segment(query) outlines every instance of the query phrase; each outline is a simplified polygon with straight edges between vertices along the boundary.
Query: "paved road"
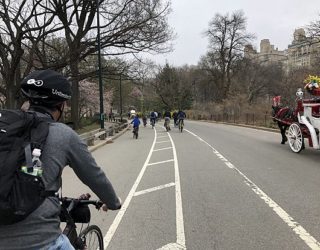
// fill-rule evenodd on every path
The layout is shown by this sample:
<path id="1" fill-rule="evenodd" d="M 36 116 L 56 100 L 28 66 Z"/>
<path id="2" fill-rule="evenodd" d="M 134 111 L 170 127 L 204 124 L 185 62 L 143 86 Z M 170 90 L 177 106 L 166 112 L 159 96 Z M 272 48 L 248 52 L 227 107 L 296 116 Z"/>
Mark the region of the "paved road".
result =
<path id="1" fill-rule="evenodd" d="M 170 133 L 166 133 L 159 122 L 155 130 L 150 127 L 140 128 L 139 140 L 133 140 L 131 130 L 120 137 L 112 144 L 106 145 L 93 152 L 97 161 L 104 169 L 124 203 L 121 212 L 93 212 L 93 222 L 101 227 L 105 236 L 106 249 L 124 250 L 131 249 L 286 249 L 320 249 L 320 204 L 319 199 L 320 171 L 320 152 L 308 148 L 300 154 L 291 153 L 288 145 L 280 145 L 280 134 L 247 128 L 210 123 L 186 121 L 185 131 L 181 133 L 173 127 Z M 68 170 L 64 172 L 63 195 L 75 195 L 89 190 L 74 177 L 72 171 Z"/>

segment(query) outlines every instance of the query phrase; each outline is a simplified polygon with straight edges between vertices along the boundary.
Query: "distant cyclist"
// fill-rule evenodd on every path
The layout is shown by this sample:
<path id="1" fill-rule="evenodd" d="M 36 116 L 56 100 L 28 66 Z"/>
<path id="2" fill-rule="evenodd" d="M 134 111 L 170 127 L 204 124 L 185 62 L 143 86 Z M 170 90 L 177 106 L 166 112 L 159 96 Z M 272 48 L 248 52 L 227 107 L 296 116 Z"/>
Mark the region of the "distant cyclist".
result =
<path id="1" fill-rule="evenodd" d="M 136 134 L 136 138 L 138 138 L 138 134 L 140 122 L 139 115 L 137 114 L 131 122 L 132 125 L 133 123 L 133 132 L 135 136 Z"/>
<path id="2" fill-rule="evenodd" d="M 177 124 L 177 113 L 175 110 L 172 115 L 172 117 L 174 121 L 174 125 L 176 128 Z"/>
<path id="3" fill-rule="evenodd" d="M 156 119 L 157 116 L 155 111 L 152 111 L 150 114 L 150 122 L 152 126 L 152 129 L 155 125 Z"/>
<path id="4" fill-rule="evenodd" d="M 135 128 L 139 129 L 140 121 L 138 113 L 131 122 L 132 125 L 133 123 L 133 127 L 135 130 Z"/>
<path id="5" fill-rule="evenodd" d="M 144 127 L 146 127 L 147 123 L 147 118 L 145 114 L 143 114 L 142 118 Z"/>
<path id="6" fill-rule="evenodd" d="M 177 114 L 177 123 L 179 124 L 181 121 L 183 126 L 184 124 L 184 120 L 186 117 L 186 113 L 184 111 L 180 110 L 179 110 Z"/>
<path id="7" fill-rule="evenodd" d="M 164 126 L 168 132 L 170 129 L 171 131 L 170 126 L 171 112 L 167 110 L 166 112 L 165 110 L 164 117 L 165 121 L 164 122 Z"/>

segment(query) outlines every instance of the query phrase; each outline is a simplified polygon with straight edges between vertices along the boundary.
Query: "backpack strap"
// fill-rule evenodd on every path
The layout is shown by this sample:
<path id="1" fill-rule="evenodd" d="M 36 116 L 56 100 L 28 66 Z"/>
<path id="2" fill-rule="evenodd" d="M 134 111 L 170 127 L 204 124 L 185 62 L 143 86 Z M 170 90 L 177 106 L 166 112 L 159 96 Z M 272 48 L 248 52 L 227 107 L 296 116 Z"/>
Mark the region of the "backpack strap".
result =
<path id="1" fill-rule="evenodd" d="M 49 109 L 45 107 L 41 106 L 36 106 L 32 105 L 29 109 L 30 111 L 34 111 L 44 114 L 49 117 L 54 121 L 54 119 Z"/>
<path id="2" fill-rule="evenodd" d="M 46 190 L 42 192 L 41 193 L 42 198 L 43 197 L 47 197 L 56 196 L 57 192 L 57 191 L 50 190 Z"/>
<path id="3" fill-rule="evenodd" d="M 43 112 L 46 110 L 38 109 L 32 109 L 35 111 L 27 112 L 32 115 L 35 122 L 30 134 L 31 141 L 31 145 L 27 145 L 25 150 L 28 150 L 28 154 L 32 165 L 31 152 L 31 147 L 34 148 L 38 148 L 42 150 L 43 150 L 49 131 L 49 124 L 55 122 L 50 113 L 48 112 Z M 45 188 L 45 190 L 41 192 L 41 196 L 44 197 L 49 197 L 56 196 L 57 191 L 53 190 L 49 190 L 53 187 L 54 182 L 53 182 Z M 44 116 L 40 116 L 35 112 L 40 112 L 44 114 Z M 28 165 L 28 159 L 26 155 L 26 162 Z M 43 166 L 45 170 L 47 166 Z"/>
<path id="4" fill-rule="evenodd" d="M 27 168 L 29 169 L 33 167 L 32 159 L 31 144 L 27 144 L 24 149 L 25 153 L 25 157 L 26 163 Z"/>

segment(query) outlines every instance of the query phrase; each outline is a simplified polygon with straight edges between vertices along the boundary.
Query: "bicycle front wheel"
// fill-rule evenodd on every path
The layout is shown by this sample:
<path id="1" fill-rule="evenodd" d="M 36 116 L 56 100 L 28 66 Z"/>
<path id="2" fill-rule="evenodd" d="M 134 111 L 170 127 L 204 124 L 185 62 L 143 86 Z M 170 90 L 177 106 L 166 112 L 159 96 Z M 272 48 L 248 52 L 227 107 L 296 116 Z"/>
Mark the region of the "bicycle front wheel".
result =
<path id="1" fill-rule="evenodd" d="M 84 248 L 82 249 L 89 250 L 102 250 L 104 249 L 103 242 L 103 236 L 101 231 L 99 227 L 95 225 L 91 225 L 86 228 L 80 233 L 79 237 L 84 243 Z"/>

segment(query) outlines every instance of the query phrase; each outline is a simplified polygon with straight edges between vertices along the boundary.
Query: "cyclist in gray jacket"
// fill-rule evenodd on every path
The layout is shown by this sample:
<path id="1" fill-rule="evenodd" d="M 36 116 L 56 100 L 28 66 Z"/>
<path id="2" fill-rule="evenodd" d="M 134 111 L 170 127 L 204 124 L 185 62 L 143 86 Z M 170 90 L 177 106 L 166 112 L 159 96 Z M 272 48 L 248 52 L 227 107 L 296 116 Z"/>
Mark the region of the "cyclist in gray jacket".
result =
<path id="1" fill-rule="evenodd" d="M 104 204 L 103 211 L 121 209 L 121 202 L 114 190 L 112 185 L 101 168 L 99 167 L 89 151 L 86 144 L 81 140 L 77 133 L 63 123 L 53 122 L 50 125 L 48 134 L 41 157 L 43 168 L 43 178 L 46 188 L 50 190 L 57 191 L 61 186 L 61 173 L 66 166 L 71 167 L 80 180 L 90 188 L 99 198 Z M 15 224 L 10 225 L 0 226 L 0 249 L 8 250 L 61 249 L 67 250 L 74 249 L 65 235 L 61 233 L 59 216 L 60 210 L 60 206 L 58 198 L 52 196 L 47 198 L 38 208 L 25 219 Z M 53 120 L 58 121 L 62 115 L 66 101 L 71 98 L 71 88 L 67 79 L 57 72 L 50 70 L 40 70 L 31 72 L 22 82 L 21 87 L 23 95 L 27 97 L 30 103 L 30 110 L 36 112 L 40 116 L 47 116 L 52 118 Z"/>

